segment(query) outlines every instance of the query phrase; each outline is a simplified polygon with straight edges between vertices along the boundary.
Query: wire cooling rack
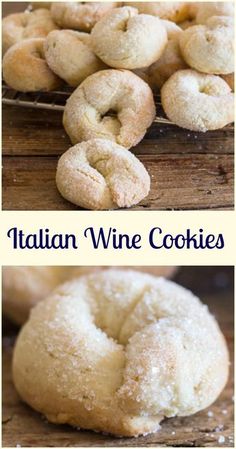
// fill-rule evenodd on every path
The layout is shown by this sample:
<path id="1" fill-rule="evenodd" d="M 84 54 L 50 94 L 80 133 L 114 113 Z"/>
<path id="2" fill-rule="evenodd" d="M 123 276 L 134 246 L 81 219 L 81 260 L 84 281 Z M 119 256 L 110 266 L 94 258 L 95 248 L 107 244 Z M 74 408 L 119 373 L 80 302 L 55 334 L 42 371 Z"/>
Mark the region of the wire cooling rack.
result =
<path id="1" fill-rule="evenodd" d="M 24 93 L 16 91 L 11 88 L 4 83 L 2 85 L 2 103 L 9 105 L 26 107 L 40 109 L 45 109 L 52 110 L 63 111 L 66 103 L 66 101 L 73 91 L 74 90 L 66 86 L 62 89 L 57 91 L 49 92 Z M 153 122 L 171 125 L 172 123 L 167 119 L 163 116 L 157 116 Z M 158 107 L 158 111 L 162 111 L 160 97 L 159 95 L 155 95 L 155 102 Z"/>

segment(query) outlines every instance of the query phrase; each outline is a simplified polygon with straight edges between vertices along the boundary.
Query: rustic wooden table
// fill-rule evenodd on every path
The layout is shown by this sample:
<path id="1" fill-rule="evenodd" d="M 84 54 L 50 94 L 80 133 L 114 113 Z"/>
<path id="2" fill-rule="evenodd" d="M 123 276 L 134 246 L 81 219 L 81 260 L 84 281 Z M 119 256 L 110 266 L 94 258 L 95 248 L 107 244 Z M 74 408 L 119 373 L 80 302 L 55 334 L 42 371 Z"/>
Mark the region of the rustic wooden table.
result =
<path id="1" fill-rule="evenodd" d="M 67 426 L 59 426 L 48 423 L 37 413 L 21 402 L 12 384 L 11 371 L 11 363 L 13 346 L 18 330 L 4 320 L 3 347 L 3 447 L 14 447 L 18 445 L 26 447 L 76 447 L 101 446 L 114 447 L 131 446 L 135 447 L 146 446 L 196 447 L 233 447 L 233 369 L 231 365 L 230 378 L 225 389 L 218 400 L 208 409 L 189 417 L 169 419 L 163 422 L 160 431 L 154 434 L 137 438 L 125 438 L 119 439 L 88 431 L 77 431 Z M 190 269 L 185 267 L 177 274 L 176 278 L 181 284 L 194 289 L 208 305 L 218 320 L 227 341 L 231 356 L 231 362 L 233 362 L 233 292 L 233 287 L 225 288 L 225 272 L 218 271 L 218 274 L 215 278 L 216 284 L 214 292 L 207 284 L 209 278 L 213 276 L 212 271 L 205 267 L 195 267 Z M 233 269 L 231 269 L 231 277 L 233 277 Z"/>
<path id="2" fill-rule="evenodd" d="M 154 123 L 148 132 L 145 138 L 133 151 L 145 165 L 151 177 L 151 191 L 148 197 L 132 210 L 172 210 L 205 209 L 224 210 L 233 208 L 233 174 L 234 156 L 233 129 L 231 125 L 221 130 L 205 133 L 195 133 L 184 130 L 172 125 L 165 125 Z M 74 210 L 76 207 L 63 199 L 57 191 L 55 183 L 55 174 L 58 157 L 71 146 L 69 139 L 62 126 L 62 112 L 32 109 L 14 106 L 4 105 L 3 110 L 3 210 Z"/>

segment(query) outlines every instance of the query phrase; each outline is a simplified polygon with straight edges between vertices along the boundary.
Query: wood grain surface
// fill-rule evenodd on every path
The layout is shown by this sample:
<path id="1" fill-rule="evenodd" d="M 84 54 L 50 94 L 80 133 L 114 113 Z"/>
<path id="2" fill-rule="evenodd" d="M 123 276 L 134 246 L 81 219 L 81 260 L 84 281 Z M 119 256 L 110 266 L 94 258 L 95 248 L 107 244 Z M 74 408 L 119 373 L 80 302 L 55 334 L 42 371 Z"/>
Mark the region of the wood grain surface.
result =
<path id="1" fill-rule="evenodd" d="M 132 150 L 145 165 L 151 177 L 151 190 L 149 196 L 138 205 L 130 210 L 169 210 L 209 209 L 216 210 L 233 209 L 233 186 L 234 170 L 233 141 L 233 127 L 229 126 L 221 130 L 205 133 L 195 133 L 184 130 L 172 125 L 162 125 L 154 123 L 142 142 Z M 4 105 L 3 110 L 3 210 L 73 210 L 77 207 L 64 200 L 58 193 L 55 183 L 55 174 L 58 157 L 71 146 L 69 139 L 62 126 L 62 112 L 31 109 Z"/>
<path id="2" fill-rule="evenodd" d="M 11 364 L 13 347 L 18 329 L 4 320 L 3 347 L 3 411 L 2 415 L 3 421 L 3 446 L 14 447 L 18 445 L 26 447 L 93 447 L 97 446 L 116 447 L 140 447 L 144 446 L 175 447 L 233 447 L 233 366 L 230 367 L 230 378 L 225 389 L 217 401 L 207 409 L 190 417 L 166 419 L 163 423 L 159 432 L 144 437 L 134 438 L 116 438 L 88 431 L 77 431 L 68 426 L 50 424 L 37 413 L 21 402 L 13 386 L 11 374 Z M 231 361 L 233 364 L 233 287 L 225 288 L 226 278 L 225 272 L 219 272 L 215 278 L 215 289 L 209 288 L 209 279 L 213 277 L 212 270 L 207 267 L 195 267 L 191 269 L 185 267 L 176 276 L 177 281 L 188 287 L 194 286 L 194 291 L 200 294 L 203 301 L 208 304 L 211 311 L 216 317 L 226 338 L 231 357 Z M 188 282 L 185 278 L 189 276 Z M 233 278 L 233 268 L 231 273 Z"/>

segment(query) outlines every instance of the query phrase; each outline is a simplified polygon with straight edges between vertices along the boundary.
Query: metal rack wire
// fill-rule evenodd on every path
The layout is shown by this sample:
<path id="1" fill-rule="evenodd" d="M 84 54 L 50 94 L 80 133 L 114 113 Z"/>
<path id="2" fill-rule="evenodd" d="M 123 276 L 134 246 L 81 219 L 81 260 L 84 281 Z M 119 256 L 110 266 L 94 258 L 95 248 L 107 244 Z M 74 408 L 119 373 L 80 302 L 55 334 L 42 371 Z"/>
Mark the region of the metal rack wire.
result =
<path id="1" fill-rule="evenodd" d="M 66 101 L 71 94 L 73 90 L 70 88 L 65 86 L 63 89 L 56 91 L 51 92 L 47 92 L 25 93 L 16 91 L 11 88 L 4 83 L 2 85 L 2 103 L 7 105 L 27 107 L 31 108 L 52 110 L 63 111 L 66 103 Z M 173 123 L 171 122 L 163 116 L 157 116 L 154 121 L 156 123 L 172 125 Z M 161 110 L 161 106 L 160 95 L 155 95 L 155 101 L 159 111 Z"/>

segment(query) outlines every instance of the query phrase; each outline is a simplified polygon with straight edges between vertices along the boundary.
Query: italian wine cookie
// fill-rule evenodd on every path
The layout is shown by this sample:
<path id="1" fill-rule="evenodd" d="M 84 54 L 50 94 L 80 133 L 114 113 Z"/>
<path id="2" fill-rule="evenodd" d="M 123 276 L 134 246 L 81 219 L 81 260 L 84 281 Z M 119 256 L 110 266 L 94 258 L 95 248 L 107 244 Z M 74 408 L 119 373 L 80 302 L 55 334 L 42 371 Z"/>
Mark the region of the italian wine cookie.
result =
<path id="1" fill-rule="evenodd" d="M 137 9 L 130 7 L 122 7 L 111 11 L 95 25 L 91 33 L 92 43 L 93 48 L 98 57 L 111 67 L 129 69 L 134 69 L 148 66 L 158 59 L 159 59 L 167 43 L 167 34 L 165 28 L 159 18 L 144 14 L 139 14 Z"/>
<path id="2" fill-rule="evenodd" d="M 79 278 L 60 286 L 32 310 L 30 318 L 20 332 L 14 349 L 13 362 L 13 380 L 20 397 L 33 408 L 45 416 L 50 422 L 110 433 L 120 436 L 136 436 L 157 431 L 161 420 L 167 417 L 191 415 L 211 405 L 216 399 L 224 387 L 228 376 L 228 353 L 225 341 L 216 321 L 199 299 L 187 290 L 167 280 L 131 271 L 107 270 Z"/>
<path id="3" fill-rule="evenodd" d="M 47 9 L 43 8 L 31 12 L 27 11 L 27 12 L 11 14 L 5 17 L 2 22 L 2 40 L 3 54 L 14 44 L 21 41 L 25 39 L 40 37 L 46 37 L 49 32 L 58 28 L 54 21 L 52 19 L 50 13 Z"/>
<path id="4" fill-rule="evenodd" d="M 57 188 L 64 198 L 76 205 L 88 209 L 94 209 L 98 210 L 130 207 L 136 204 L 146 197 L 150 189 L 150 178 L 143 164 L 130 152 L 125 148 L 109 140 L 101 139 L 93 139 L 76 145 L 63 154 L 59 160 L 57 168 L 56 179 Z"/>
<path id="5" fill-rule="evenodd" d="M 233 18 L 234 16 L 234 3 L 225 1 L 227 2 L 220 1 L 222 2 L 201 2 L 197 3 L 195 14 L 196 23 L 203 24 L 205 24 L 210 17 L 214 16 L 229 16 Z"/>
<path id="6" fill-rule="evenodd" d="M 16 44 L 9 49 L 4 56 L 3 61 L 3 78 L 8 85 L 14 89 L 22 92 L 39 91 L 50 91 L 57 88 L 62 84 L 62 80 L 54 73 L 51 70 L 47 64 L 45 59 L 44 46 L 45 39 L 41 38 L 30 39 L 24 40 Z"/>
<path id="7" fill-rule="evenodd" d="M 162 19 L 166 19 L 177 23 L 186 20 L 189 16 L 189 6 L 187 2 L 169 2 L 163 1 L 165 2 L 126 2 L 123 4 L 137 8 L 140 13 L 145 14 L 153 15 L 161 18 Z"/>
<path id="8" fill-rule="evenodd" d="M 208 19 L 205 25 L 196 25 L 187 29 L 181 34 L 179 39 L 180 47 L 183 57 L 187 64 L 194 69 L 204 73 L 215 74 L 228 74 L 234 72 L 234 37 L 233 18 L 224 16 L 215 16 Z"/>
<path id="9" fill-rule="evenodd" d="M 156 113 L 154 100 L 152 92 L 149 86 L 137 76 L 131 72 L 126 70 L 115 70 L 109 69 L 95 73 L 82 82 L 80 86 L 75 90 L 67 101 L 63 117 L 63 124 L 73 144 L 95 138 L 109 139 L 127 148 L 134 146 L 142 139 L 146 132 L 148 127 L 152 124 Z"/>
<path id="10" fill-rule="evenodd" d="M 220 76 L 202 74 L 193 70 L 188 69 L 176 72 L 169 78 L 163 86 L 161 92 L 161 97 L 163 108 L 168 118 L 173 122 L 179 126 L 191 130 L 204 132 L 221 128 L 234 121 L 234 95 L 226 82 Z"/>
<path id="11" fill-rule="evenodd" d="M 76 87 L 85 79 L 90 75 L 106 67 L 104 63 L 96 57 L 91 47 L 91 38 L 89 34 L 70 30 L 60 30 L 58 31 L 53 31 L 47 36 L 44 47 L 45 51 L 45 56 L 48 64 L 52 71 L 67 82 L 71 86 Z"/>
<path id="12" fill-rule="evenodd" d="M 55 21 L 59 26 L 59 27 L 84 31 L 90 31 L 96 23 L 99 20 L 113 8 L 114 8 L 120 4 L 116 2 L 52 2 L 51 11 L 52 16 Z"/>

